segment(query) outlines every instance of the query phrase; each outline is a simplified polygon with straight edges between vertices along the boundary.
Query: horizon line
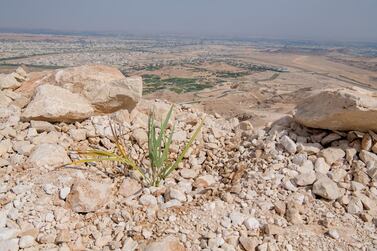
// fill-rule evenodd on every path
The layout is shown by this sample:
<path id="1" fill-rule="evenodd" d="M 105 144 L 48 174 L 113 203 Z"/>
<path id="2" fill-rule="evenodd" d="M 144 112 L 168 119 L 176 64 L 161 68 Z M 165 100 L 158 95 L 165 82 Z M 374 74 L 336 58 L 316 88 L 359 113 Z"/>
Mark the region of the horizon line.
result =
<path id="1" fill-rule="evenodd" d="M 202 34 L 170 32 L 160 32 L 156 33 L 150 32 L 135 32 L 115 30 L 110 31 L 92 30 L 76 30 L 62 29 L 40 28 L 18 28 L 0 27 L 0 34 L 17 34 L 40 35 L 70 36 L 101 36 L 106 37 L 123 36 L 146 37 L 166 37 L 166 36 L 187 38 L 196 39 L 230 40 L 265 40 L 286 41 L 330 43 L 340 43 L 344 44 L 351 43 L 356 43 L 377 44 L 377 40 L 356 40 L 332 39 L 316 38 L 282 37 L 262 36 L 239 34 Z"/>

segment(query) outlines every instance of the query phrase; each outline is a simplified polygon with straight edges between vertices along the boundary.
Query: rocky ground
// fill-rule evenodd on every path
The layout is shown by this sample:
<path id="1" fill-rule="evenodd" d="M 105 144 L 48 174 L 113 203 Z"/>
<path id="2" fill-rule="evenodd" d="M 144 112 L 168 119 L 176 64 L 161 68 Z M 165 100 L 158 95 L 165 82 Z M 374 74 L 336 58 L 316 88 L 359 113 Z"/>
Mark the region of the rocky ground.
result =
<path id="1" fill-rule="evenodd" d="M 147 148 L 147 114 L 152 108 L 161 120 L 167 112 L 171 104 L 160 100 L 142 100 L 138 87 L 128 95 L 126 90 L 139 83 L 121 76 L 115 71 L 104 68 L 96 68 L 93 75 L 90 68 L 74 69 L 63 72 L 58 71 L 33 79 L 20 69 L 16 73 L 0 76 L 0 250 L 145 250 L 149 251 L 170 250 L 371 250 L 377 249 L 377 153 L 377 134 L 361 125 L 375 126 L 372 121 L 355 123 L 344 115 L 325 113 L 326 109 L 317 105 L 303 108 L 295 118 L 287 116 L 262 128 L 253 128 L 250 122 L 236 119 L 225 119 L 218 115 L 206 115 L 190 105 L 176 105 L 174 109 L 174 121 L 176 125 L 170 157 L 174 160 L 202 117 L 206 118 L 201 132 L 177 170 L 158 187 L 147 187 L 135 172 L 111 163 L 101 163 L 76 166 L 62 166 L 78 158 L 73 150 L 93 148 L 116 150 L 109 123 L 110 119 L 122 128 L 130 156 L 141 166 L 148 167 Z M 352 116 L 360 114 L 357 103 L 352 107 L 354 91 L 349 91 L 330 104 L 338 112 L 336 106 L 347 104 Z M 353 127 L 337 131 L 334 116 Z M 93 96 L 93 86 L 109 87 L 110 91 Z M 361 102 L 362 112 L 369 111 L 373 114 L 373 102 Z M 309 124 L 323 129 L 310 129 L 300 124 Z M 355 100 L 369 100 L 365 96 L 359 94 Z M 316 114 L 315 121 L 311 121 L 306 114 Z M 318 103 L 327 104 L 317 97 Z"/>

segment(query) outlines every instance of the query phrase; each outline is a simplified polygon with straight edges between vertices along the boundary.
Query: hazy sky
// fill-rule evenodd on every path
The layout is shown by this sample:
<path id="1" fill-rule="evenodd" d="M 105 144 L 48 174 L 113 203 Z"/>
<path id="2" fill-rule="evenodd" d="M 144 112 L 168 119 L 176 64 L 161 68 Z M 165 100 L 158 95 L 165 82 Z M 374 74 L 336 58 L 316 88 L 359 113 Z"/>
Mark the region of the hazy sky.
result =
<path id="1" fill-rule="evenodd" d="M 243 36 L 277 38 L 311 39 L 326 40 L 377 41 L 377 0 L 0 0 L 0 28 L 21 28 L 32 29 L 39 28 L 70 31 L 120 31 L 141 34 L 179 33 L 189 35 L 210 35 Z"/>

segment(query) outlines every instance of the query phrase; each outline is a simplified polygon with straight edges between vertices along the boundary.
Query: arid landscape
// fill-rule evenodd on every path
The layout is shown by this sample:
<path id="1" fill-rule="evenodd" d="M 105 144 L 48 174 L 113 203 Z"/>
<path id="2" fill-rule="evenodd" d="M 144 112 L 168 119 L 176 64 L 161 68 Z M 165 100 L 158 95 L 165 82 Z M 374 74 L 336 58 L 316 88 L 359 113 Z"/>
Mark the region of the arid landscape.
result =
<path id="1" fill-rule="evenodd" d="M 55 35 L 0 33 L 0 251 L 25 250 L 74 251 L 78 250 L 155 251 L 199 251 L 356 250 L 377 251 L 377 45 L 372 43 L 346 43 L 261 39 L 204 39 L 174 36 Z M 157 175 L 158 164 L 172 168 Z"/>
<path id="2" fill-rule="evenodd" d="M 41 35 L 2 34 L 0 38 L 1 43 L 0 60 L 0 72 L 11 72 L 19 66 L 25 66 L 28 71 L 40 71 L 95 63 L 113 66 L 119 69 L 127 76 L 137 75 L 143 77 L 143 96 L 148 99 L 161 98 L 177 103 L 187 103 L 200 105 L 206 112 L 220 114 L 226 117 L 236 117 L 251 120 L 255 126 L 262 126 L 267 122 L 273 121 L 292 110 L 294 106 L 304 98 L 324 88 L 356 86 L 370 90 L 377 88 L 377 48 L 369 46 L 317 43 L 310 44 L 290 41 L 268 40 L 245 41 L 219 40 L 201 40 L 175 37 L 169 38 L 144 38 L 92 37 Z"/>

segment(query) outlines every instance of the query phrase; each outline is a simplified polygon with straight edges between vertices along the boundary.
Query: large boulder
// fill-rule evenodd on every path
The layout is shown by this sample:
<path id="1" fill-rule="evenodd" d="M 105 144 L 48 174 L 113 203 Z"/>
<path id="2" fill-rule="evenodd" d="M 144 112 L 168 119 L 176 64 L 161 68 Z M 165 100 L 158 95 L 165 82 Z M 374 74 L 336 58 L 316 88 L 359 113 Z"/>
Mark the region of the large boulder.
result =
<path id="1" fill-rule="evenodd" d="M 92 115 L 94 111 L 88 100 L 78 94 L 70 92 L 70 91 L 60 87 L 46 84 L 44 85 L 38 86 L 35 94 L 32 100 L 25 109 L 22 115 L 22 119 L 27 121 L 32 120 L 41 120 L 55 122 L 69 122 L 86 119 Z"/>
<path id="2" fill-rule="evenodd" d="M 91 104 L 96 114 L 101 114 L 114 112 L 121 109 L 126 109 L 130 111 L 134 108 L 139 101 L 142 95 L 142 78 L 137 76 L 131 77 L 126 77 L 117 69 L 112 67 L 101 65 L 86 65 L 77 67 L 71 67 L 50 72 L 46 72 L 35 77 L 31 75 L 31 80 L 25 82 L 19 89 L 19 92 L 28 93 L 31 97 L 38 85 L 46 84 L 55 85 L 70 91 L 83 97 Z"/>
<path id="3" fill-rule="evenodd" d="M 377 130 L 377 98 L 376 94 L 363 89 L 355 88 L 351 89 L 335 89 L 323 91 L 305 100 L 296 107 L 295 118 L 296 121 L 308 127 L 335 130 L 357 130 L 362 131 L 373 130 Z"/>

